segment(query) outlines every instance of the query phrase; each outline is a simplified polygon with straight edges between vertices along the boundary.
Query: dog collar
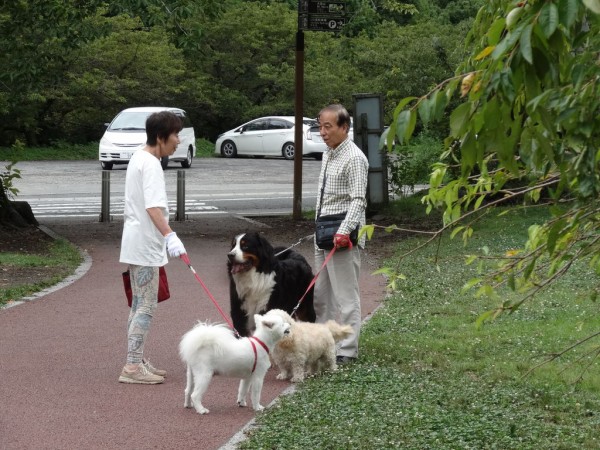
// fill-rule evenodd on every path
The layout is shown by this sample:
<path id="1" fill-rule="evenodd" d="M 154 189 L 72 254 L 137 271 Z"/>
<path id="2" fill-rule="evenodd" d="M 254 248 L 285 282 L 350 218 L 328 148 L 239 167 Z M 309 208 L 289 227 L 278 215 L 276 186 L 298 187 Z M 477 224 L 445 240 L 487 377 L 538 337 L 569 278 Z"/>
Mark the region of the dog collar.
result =
<path id="1" fill-rule="evenodd" d="M 254 336 L 252 336 L 248 338 L 252 346 L 254 354 L 254 362 L 252 370 L 252 374 L 255 370 L 258 356 L 257 355 L 257 350 L 254 341 L 258 342 L 264 349 L 267 353 L 268 354 L 269 354 L 269 350 L 266 344 L 263 342 L 258 338 Z"/>

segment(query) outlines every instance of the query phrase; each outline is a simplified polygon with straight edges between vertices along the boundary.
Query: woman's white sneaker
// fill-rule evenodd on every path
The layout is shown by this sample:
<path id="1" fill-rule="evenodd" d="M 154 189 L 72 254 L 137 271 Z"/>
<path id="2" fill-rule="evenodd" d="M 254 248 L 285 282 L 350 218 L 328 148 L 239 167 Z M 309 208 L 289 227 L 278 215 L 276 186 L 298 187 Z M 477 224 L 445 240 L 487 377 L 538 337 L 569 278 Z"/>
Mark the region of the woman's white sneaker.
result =
<path id="1" fill-rule="evenodd" d="M 118 381 L 122 383 L 139 384 L 159 384 L 164 382 L 164 377 L 155 374 L 149 371 L 147 367 L 143 364 L 139 364 L 137 370 L 132 372 L 128 371 L 124 368 L 123 369 L 120 376 Z"/>
<path id="2" fill-rule="evenodd" d="M 151 364 L 149 360 L 142 360 L 142 364 L 148 369 L 148 371 L 154 374 L 159 376 L 166 377 L 167 375 L 167 371 L 165 370 L 156 368 Z"/>

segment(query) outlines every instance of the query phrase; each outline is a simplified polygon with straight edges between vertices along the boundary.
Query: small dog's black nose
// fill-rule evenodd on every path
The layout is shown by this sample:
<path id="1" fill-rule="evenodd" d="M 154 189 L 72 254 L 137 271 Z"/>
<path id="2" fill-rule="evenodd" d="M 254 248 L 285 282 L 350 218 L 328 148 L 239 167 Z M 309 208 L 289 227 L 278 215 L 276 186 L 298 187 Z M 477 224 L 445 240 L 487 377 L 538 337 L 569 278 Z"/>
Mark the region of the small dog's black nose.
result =
<path id="1" fill-rule="evenodd" d="M 228 259 L 231 261 L 233 261 L 235 257 L 234 253 L 230 252 L 227 255 Z"/>

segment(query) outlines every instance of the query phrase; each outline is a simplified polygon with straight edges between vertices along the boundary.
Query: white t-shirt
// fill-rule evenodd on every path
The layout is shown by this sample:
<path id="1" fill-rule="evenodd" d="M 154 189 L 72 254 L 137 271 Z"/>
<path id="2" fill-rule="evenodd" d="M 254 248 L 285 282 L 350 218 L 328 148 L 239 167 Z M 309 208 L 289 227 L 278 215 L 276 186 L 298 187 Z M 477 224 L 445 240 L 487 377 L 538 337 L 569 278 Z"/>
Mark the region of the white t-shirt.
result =
<path id="1" fill-rule="evenodd" d="M 124 222 L 120 256 L 120 262 L 130 264 L 145 266 L 164 266 L 168 261 L 164 238 L 151 220 L 146 208 L 158 207 L 162 209 L 164 217 L 168 221 L 169 217 L 168 204 L 163 171 L 159 159 L 144 150 L 138 150 L 133 155 L 128 165 L 126 174 L 125 189 Z"/>

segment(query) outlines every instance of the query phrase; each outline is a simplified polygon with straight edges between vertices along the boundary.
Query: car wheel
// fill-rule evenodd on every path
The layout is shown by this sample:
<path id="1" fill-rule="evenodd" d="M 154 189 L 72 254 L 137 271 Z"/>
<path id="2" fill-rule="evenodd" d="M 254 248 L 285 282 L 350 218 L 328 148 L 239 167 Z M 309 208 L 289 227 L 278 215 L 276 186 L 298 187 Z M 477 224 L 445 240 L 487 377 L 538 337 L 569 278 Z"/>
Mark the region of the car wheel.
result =
<path id="1" fill-rule="evenodd" d="M 113 163 L 111 162 L 106 162 L 102 161 L 101 164 L 101 168 L 105 170 L 112 170 L 113 166 Z"/>
<path id="2" fill-rule="evenodd" d="M 190 168 L 192 164 L 193 155 L 193 151 L 191 145 L 188 149 L 187 156 L 186 160 L 185 160 L 181 162 L 181 166 L 184 168 Z"/>
<path id="3" fill-rule="evenodd" d="M 294 145 L 292 142 L 288 142 L 283 145 L 282 149 L 282 153 L 283 157 L 287 160 L 293 160 L 294 158 Z"/>
<path id="4" fill-rule="evenodd" d="M 237 150 L 236 146 L 234 142 L 228 140 L 228 141 L 223 142 L 222 146 L 221 147 L 221 154 L 223 157 L 230 158 L 235 158 L 237 155 Z"/>
<path id="5" fill-rule="evenodd" d="M 162 157 L 160 161 L 162 166 L 163 170 L 167 168 L 169 161 L 169 157 L 167 156 L 163 157 Z"/>

